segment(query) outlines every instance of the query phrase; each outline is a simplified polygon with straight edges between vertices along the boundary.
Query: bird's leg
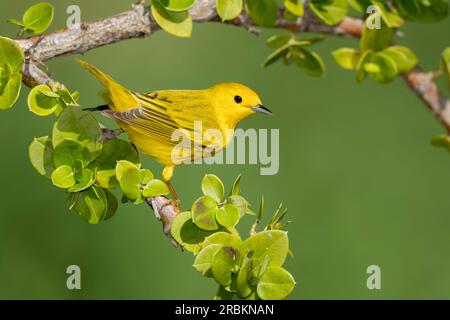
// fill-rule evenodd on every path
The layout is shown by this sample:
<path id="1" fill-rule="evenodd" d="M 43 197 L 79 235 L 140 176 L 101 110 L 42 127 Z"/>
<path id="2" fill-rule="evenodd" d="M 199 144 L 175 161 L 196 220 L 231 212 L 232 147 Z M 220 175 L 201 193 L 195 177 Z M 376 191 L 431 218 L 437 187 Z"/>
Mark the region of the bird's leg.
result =
<path id="1" fill-rule="evenodd" d="M 167 186 L 173 198 L 170 202 L 169 204 L 171 204 L 177 207 L 179 207 L 180 200 L 179 200 L 178 196 L 170 182 L 171 177 L 173 176 L 174 166 L 175 165 L 171 165 L 169 166 L 165 166 L 162 173 L 163 179 L 163 180 Z"/>
<path id="2" fill-rule="evenodd" d="M 172 203 L 170 204 L 172 204 L 178 207 L 178 206 L 180 202 L 179 198 L 170 181 L 165 181 L 166 184 L 173 198 Z"/>

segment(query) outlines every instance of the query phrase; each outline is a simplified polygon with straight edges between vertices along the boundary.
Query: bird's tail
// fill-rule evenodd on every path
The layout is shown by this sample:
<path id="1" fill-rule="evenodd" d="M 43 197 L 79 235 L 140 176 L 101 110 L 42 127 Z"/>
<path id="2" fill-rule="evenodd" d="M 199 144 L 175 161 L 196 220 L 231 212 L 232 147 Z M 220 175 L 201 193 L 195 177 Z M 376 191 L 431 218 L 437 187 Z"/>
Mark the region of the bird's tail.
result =
<path id="1" fill-rule="evenodd" d="M 110 108 L 119 111 L 123 111 L 137 107 L 139 104 L 133 93 L 115 81 L 108 75 L 104 73 L 97 68 L 90 64 L 82 60 L 76 60 L 86 69 L 98 79 L 106 88 L 108 92 L 108 98 L 111 102 Z"/>

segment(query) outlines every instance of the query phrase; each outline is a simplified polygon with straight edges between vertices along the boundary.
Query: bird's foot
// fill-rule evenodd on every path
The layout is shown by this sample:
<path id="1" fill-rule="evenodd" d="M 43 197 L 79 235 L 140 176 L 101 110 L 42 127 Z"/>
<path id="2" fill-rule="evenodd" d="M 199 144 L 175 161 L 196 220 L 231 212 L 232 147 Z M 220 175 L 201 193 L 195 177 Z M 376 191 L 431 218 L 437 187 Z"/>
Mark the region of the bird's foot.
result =
<path id="1" fill-rule="evenodd" d="M 165 207 L 171 206 L 175 206 L 173 207 L 179 208 L 180 204 L 180 200 L 178 199 L 167 199 L 169 200 L 165 203 L 164 204 L 161 208 L 162 211 Z"/>

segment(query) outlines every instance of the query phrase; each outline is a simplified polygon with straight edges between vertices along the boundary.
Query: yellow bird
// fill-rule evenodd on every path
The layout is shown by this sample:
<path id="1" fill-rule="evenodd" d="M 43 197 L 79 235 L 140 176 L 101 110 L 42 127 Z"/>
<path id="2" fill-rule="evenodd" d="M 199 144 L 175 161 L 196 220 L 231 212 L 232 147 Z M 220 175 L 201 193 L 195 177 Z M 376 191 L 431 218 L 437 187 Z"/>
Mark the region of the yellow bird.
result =
<path id="1" fill-rule="evenodd" d="M 213 143 L 216 152 L 223 149 L 230 143 L 234 130 L 240 121 L 253 114 L 258 113 L 272 114 L 270 110 L 263 106 L 259 97 L 254 91 L 239 83 L 221 83 L 204 90 L 163 90 L 142 94 L 128 90 L 101 71 L 85 61 L 78 60 L 80 64 L 90 72 L 106 87 L 108 104 L 89 110 L 101 110 L 103 114 L 115 120 L 118 124 L 128 135 L 131 142 L 143 153 L 152 157 L 165 166 L 162 175 L 175 199 L 177 197 L 169 181 L 173 174 L 174 167 L 181 163 L 194 160 L 199 157 L 207 157 L 213 154 L 204 152 L 206 145 Z M 187 140 L 192 142 L 189 154 L 174 162 L 173 149 L 180 143 L 172 138 L 175 130 L 182 133 Z M 222 135 L 222 141 L 215 141 L 205 133 L 211 129 L 218 130 Z M 201 132 L 195 132 L 199 129 L 194 125 L 197 121 L 201 122 Z"/>

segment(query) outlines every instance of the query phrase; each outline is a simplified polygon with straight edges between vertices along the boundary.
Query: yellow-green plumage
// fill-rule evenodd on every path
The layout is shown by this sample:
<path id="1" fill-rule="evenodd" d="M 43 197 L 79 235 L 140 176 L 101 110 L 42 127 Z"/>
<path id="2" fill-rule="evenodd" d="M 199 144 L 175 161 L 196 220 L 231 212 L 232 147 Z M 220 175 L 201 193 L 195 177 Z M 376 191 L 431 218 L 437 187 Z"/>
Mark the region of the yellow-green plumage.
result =
<path id="1" fill-rule="evenodd" d="M 231 140 L 233 131 L 240 121 L 250 115 L 255 113 L 254 106 L 260 106 L 261 102 L 257 94 L 242 84 L 234 83 L 222 83 L 203 90 L 163 90 L 142 94 L 130 91 L 93 66 L 83 61 L 78 62 L 100 80 L 107 90 L 107 97 L 109 101 L 109 110 L 105 110 L 104 114 L 114 119 L 127 133 L 130 139 L 140 151 L 154 158 L 165 166 L 163 177 L 167 182 L 171 177 L 173 169 L 176 164 L 172 160 L 172 150 L 179 141 L 172 141 L 172 135 L 175 130 L 182 131 L 188 139 L 192 140 L 193 150 L 190 160 L 195 155 L 205 156 L 201 153 L 202 146 L 211 143 L 203 134 L 210 129 L 217 129 L 222 133 L 224 138 L 217 151 L 226 147 Z M 202 134 L 194 134 L 194 121 L 201 121 Z M 236 96 L 240 97 L 241 102 L 236 102 Z"/>

